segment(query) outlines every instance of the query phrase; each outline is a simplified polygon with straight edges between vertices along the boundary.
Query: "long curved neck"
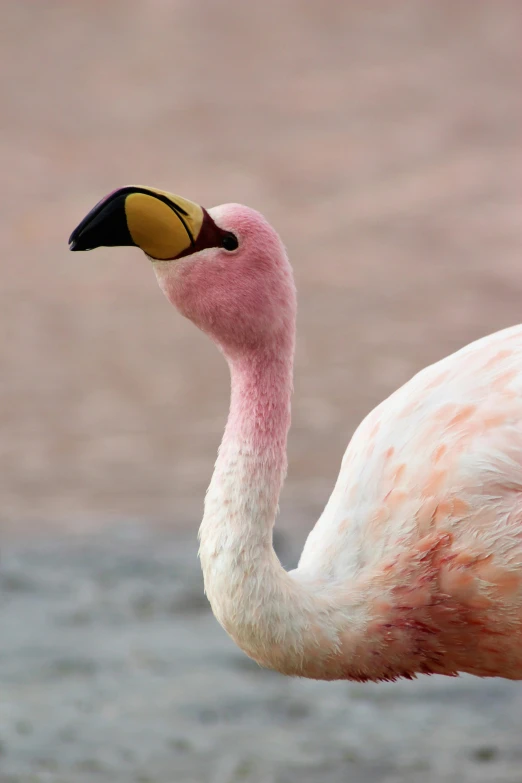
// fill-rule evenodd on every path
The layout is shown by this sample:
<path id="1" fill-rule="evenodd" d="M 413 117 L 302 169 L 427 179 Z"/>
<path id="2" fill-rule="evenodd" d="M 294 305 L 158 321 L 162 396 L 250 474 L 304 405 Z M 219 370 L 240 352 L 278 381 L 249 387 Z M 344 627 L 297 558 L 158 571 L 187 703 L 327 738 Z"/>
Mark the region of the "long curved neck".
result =
<path id="1" fill-rule="evenodd" d="M 200 556 L 204 575 L 205 589 L 215 615 L 225 629 L 245 652 L 261 664 L 292 674 L 303 674 L 303 660 L 308 657 L 317 658 L 314 651 L 321 648 L 323 655 L 337 645 L 336 630 L 318 627 L 317 618 L 329 608 L 311 587 L 296 579 L 282 568 L 272 546 L 272 532 L 278 506 L 278 500 L 287 467 L 286 448 L 290 417 L 293 344 L 270 351 L 259 352 L 229 360 L 231 375 L 231 403 L 229 416 L 212 479 L 206 496 L 204 517 L 200 530 Z"/>
<path id="2" fill-rule="evenodd" d="M 407 622 L 381 597 L 389 590 L 390 569 L 340 583 L 300 569 L 289 573 L 283 569 L 273 549 L 272 534 L 280 491 L 286 472 L 286 448 L 292 387 L 293 344 L 229 360 L 232 386 L 230 411 L 214 472 L 206 497 L 204 515 L 200 530 L 200 553 L 206 592 L 216 618 L 241 648 L 260 664 L 287 674 L 320 679 L 391 679 L 427 669 L 413 657 Z M 392 622 L 397 624 L 395 638 L 390 630 Z"/>

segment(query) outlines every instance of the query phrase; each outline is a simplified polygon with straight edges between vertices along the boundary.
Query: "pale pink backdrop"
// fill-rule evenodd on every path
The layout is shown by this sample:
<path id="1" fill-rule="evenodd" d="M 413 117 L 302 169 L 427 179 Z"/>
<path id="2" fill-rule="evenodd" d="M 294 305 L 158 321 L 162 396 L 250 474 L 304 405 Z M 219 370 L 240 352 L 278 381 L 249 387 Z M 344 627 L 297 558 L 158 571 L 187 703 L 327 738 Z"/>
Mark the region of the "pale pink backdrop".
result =
<path id="1" fill-rule="evenodd" d="M 224 421 L 228 397 L 227 369 L 213 347 L 162 299 L 147 260 L 134 250 L 105 250 L 74 256 L 67 251 L 67 236 L 89 208 L 109 190 L 130 183 L 153 184 L 209 205 L 231 200 L 245 202 L 263 211 L 283 235 L 293 262 L 300 296 L 296 381 L 289 477 L 282 504 L 282 524 L 304 531 L 327 499 L 352 430 L 367 411 L 422 366 L 481 334 L 522 320 L 522 177 L 520 150 L 522 123 L 522 6 L 517 0 L 375 1 L 259 2 L 188 0 L 38 2 L 18 0 L 1 8 L 0 257 L 0 525 L 3 531 L 85 529 L 118 519 L 141 518 L 157 524 L 196 525 Z"/>

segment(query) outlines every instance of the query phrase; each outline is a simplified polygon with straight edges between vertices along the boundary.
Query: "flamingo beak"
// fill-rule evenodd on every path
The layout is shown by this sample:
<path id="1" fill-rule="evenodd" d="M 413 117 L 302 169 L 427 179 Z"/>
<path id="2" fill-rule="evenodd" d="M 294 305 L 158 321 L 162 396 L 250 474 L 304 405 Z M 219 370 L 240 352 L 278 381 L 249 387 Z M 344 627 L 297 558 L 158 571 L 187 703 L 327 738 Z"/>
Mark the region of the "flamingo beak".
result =
<path id="1" fill-rule="evenodd" d="M 98 203 L 87 215 L 72 233 L 69 239 L 70 251 L 84 251 L 103 246 L 138 246 L 151 258 L 159 260 L 171 260 L 195 251 L 198 247 L 198 242 L 203 224 L 211 220 L 207 212 L 200 206 L 184 198 L 154 188 L 131 186 L 113 191 Z"/>

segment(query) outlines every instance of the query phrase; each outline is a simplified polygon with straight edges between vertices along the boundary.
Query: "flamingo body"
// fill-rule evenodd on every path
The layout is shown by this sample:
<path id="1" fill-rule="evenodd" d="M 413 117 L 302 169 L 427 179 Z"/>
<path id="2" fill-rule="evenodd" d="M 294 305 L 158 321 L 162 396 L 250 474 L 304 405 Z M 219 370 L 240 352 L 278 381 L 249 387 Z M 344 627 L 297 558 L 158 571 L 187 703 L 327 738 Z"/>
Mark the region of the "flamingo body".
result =
<path id="1" fill-rule="evenodd" d="M 71 249 L 84 250 L 103 245 L 137 245 L 151 258 L 160 287 L 172 304 L 218 344 L 232 373 L 230 412 L 206 500 L 200 532 L 200 554 L 207 595 L 217 619 L 240 647 L 257 662 L 286 674 L 321 679 L 387 680 L 424 673 L 455 675 L 461 672 L 522 680 L 522 325 L 483 338 L 419 373 L 367 416 L 350 440 L 332 496 L 308 538 L 297 569 L 289 573 L 282 568 L 272 548 L 272 531 L 286 469 L 286 444 L 290 418 L 296 306 L 292 271 L 279 236 L 259 213 L 240 205 L 226 205 L 207 211 L 189 201 L 153 188 L 127 188 L 112 193 L 91 211 L 71 236 Z"/>
<path id="2" fill-rule="evenodd" d="M 521 678 L 522 670 L 522 326 L 515 326 L 478 340 L 422 371 L 373 410 L 358 427 L 345 453 L 336 486 L 323 513 L 308 538 L 299 563 L 300 571 L 334 580 L 367 581 L 381 588 L 373 600 L 387 611 L 400 600 L 395 623 L 411 623 L 425 648 L 434 647 L 446 673 L 466 671 L 476 674 Z"/>

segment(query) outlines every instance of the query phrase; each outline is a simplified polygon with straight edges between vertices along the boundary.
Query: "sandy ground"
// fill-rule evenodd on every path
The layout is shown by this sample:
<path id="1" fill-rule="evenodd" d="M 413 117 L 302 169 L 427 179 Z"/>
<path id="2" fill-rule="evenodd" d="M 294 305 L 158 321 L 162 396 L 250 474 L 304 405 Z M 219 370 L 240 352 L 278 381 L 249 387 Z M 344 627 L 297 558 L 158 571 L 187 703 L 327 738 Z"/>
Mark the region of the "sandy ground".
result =
<path id="1" fill-rule="evenodd" d="M 299 291 L 299 332 L 289 471 L 280 524 L 291 561 L 330 493 L 348 437 L 365 413 L 418 369 L 479 335 L 522 320 L 521 4 L 516 0 L 368 0 L 266 0 L 256 4 L 232 0 L 61 0 L 0 3 L 1 128 L 0 133 L 0 624 L 0 783 L 159 781 L 167 783 L 298 783 L 446 781 L 521 781 L 521 689 L 510 683 L 430 680 L 379 687 L 289 682 L 250 665 L 219 630 L 203 599 L 193 540 L 226 412 L 229 378 L 217 351 L 163 301 L 148 264 L 137 251 L 113 250 L 73 256 L 66 250 L 69 232 L 104 192 L 132 182 L 161 186 L 208 205 L 237 200 L 261 209 L 281 232 L 290 251 Z"/>

